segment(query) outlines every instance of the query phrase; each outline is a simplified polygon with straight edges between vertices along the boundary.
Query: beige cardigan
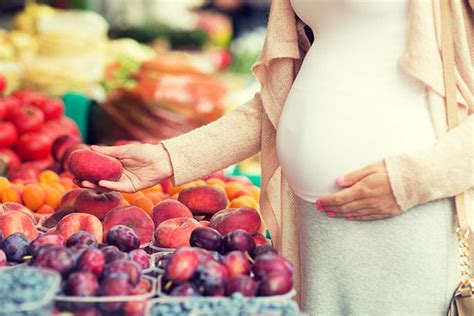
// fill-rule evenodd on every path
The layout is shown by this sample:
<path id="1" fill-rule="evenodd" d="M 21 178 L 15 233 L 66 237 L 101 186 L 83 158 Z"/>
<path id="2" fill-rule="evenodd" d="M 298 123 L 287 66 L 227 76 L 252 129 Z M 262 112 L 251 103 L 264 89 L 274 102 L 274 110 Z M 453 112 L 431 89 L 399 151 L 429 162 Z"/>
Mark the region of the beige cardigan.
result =
<path id="1" fill-rule="evenodd" d="M 289 91 L 310 43 L 305 31 L 306 27 L 295 15 L 288 0 L 273 0 L 268 25 L 268 30 L 261 56 L 252 69 L 261 85 L 261 91 L 251 100 L 215 122 L 186 134 L 163 142 L 170 156 L 174 172 L 174 183 L 180 184 L 196 179 L 245 159 L 261 151 L 262 184 L 261 205 L 262 216 L 276 246 L 282 254 L 290 259 L 295 268 L 295 288 L 299 290 L 299 251 L 298 232 L 294 197 L 281 171 L 276 152 L 276 131 L 281 111 Z M 455 43 L 457 67 L 458 102 L 461 114 L 459 127 L 448 132 L 445 116 L 444 92 L 440 46 L 439 0 L 411 0 L 409 18 L 410 30 L 406 52 L 401 56 L 399 63 L 402 69 L 425 84 L 432 113 L 433 122 L 439 139 L 432 148 L 421 148 L 418 154 L 386 157 L 385 162 L 396 200 L 404 211 L 414 206 L 434 200 L 449 197 L 474 188 L 474 115 L 474 79 L 473 56 L 470 52 L 474 45 L 472 0 L 450 0 L 455 24 Z M 467 199 L 467 206 L 472 208 L 472 200 Z"/>

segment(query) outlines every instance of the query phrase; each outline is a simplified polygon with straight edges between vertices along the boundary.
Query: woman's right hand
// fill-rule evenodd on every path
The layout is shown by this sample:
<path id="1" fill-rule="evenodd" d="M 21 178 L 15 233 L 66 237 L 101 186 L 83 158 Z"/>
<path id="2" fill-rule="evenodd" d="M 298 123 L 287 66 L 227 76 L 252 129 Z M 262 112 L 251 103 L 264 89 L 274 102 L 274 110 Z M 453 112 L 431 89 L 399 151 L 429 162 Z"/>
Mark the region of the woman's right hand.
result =
<path id="1" fill-rule="evenodd" d="M 168 154 L 165 148 L 160 144 L 156 145 L 150 144 L 132 144 L 130 145 L 105 147 L 95 146 L 91 146 L 92 150 L 115 158 L 119 160 L 123 167 L 122 177 L 116 182 L 104 180 L 99 181 L 98 185 L 87 181 L 82 181 L 80 185 L 87 188 L 102 190 L 110 190 L 131 193 L 150 187 L 159 183 L 173 174 L 171 162 Z"/>

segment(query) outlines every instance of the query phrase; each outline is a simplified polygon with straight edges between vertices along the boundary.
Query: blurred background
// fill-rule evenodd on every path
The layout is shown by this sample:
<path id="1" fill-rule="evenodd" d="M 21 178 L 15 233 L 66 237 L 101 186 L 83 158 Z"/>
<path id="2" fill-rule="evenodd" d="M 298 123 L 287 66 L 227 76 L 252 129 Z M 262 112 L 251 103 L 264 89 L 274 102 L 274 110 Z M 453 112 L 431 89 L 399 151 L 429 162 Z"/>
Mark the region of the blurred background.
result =
<path id="1" fill-rule="evenodd" d="M 17 0 L 0 0 L 0 74 L 6 81 L 3 95 L 7 97 L 15 91 L 32 91 L 64 100 L 66 117 L 76 123 L 84 142 L 91 144 L 111 144 L 127 141 L 136 141 L 154 143 L 183 133 L 213 121 L 252 97 L 259 87 L 250 70 L 263 45 L 270 0 L 39 0 L 35 1 Z M 259 157 L 254 157 L 232 168 L 233 173 L 244 174 L 259 181 Z"/>

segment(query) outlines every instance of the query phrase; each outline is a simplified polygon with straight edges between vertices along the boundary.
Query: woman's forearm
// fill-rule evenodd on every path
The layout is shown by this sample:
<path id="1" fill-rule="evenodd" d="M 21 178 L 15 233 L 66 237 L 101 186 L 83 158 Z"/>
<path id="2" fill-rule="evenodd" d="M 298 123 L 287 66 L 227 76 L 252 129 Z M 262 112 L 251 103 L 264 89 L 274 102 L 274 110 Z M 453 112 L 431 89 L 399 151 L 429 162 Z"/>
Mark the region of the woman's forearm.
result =
<path id="1" fill-rule="evenodd" d="M 259 93 L 254 98 L 217 120 L 207 125 L 180 136 L 163 141 L 162 143 L 168 154 L 171 162 L 174 182 L 177 185 L 202 177 L 215 171 L 220 170 L 254 155 L 260 151 L 262 106 Z"/>
<path id="2" fill-rule="evenodd" d="M 474 115 L 470 115 L 457 127 L 439 138 L 435 145 L 427 150 L 411 155 L 404 154 L 385 158 L 386 167 L 395 197 L 402 210 L 406 210 L 414 206 L 434 200 L 453 196 L 466 191 L 474 186 Z"/>

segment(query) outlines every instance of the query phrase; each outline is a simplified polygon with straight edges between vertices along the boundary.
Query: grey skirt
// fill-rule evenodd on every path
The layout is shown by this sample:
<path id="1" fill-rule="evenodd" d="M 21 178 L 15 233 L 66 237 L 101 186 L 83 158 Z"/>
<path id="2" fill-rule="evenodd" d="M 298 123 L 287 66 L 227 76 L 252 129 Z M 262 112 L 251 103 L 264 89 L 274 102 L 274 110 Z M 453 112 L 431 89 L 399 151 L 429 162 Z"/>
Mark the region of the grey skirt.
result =
<path id="1" fill-rule="evenodd" d="M 300 237 L 302 277 L 302 309 L 311 315 L 445 315 L 452 294 L 460 279 L 457 243 L 455 231 L 452 201 L 448 199 L 438 200 L 412 208 L 399 216 L 384 220 L 360 222 L 328 217 L 317 210 L 314 204 L 298 199 L 298 221 Z"/>

